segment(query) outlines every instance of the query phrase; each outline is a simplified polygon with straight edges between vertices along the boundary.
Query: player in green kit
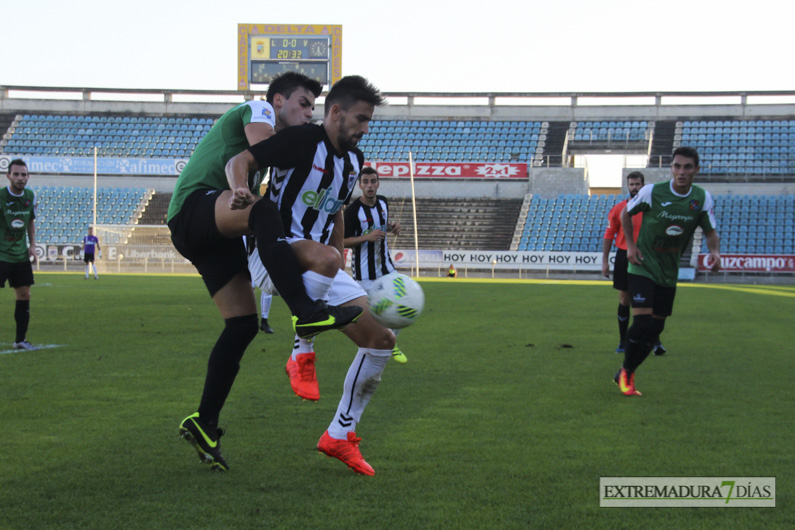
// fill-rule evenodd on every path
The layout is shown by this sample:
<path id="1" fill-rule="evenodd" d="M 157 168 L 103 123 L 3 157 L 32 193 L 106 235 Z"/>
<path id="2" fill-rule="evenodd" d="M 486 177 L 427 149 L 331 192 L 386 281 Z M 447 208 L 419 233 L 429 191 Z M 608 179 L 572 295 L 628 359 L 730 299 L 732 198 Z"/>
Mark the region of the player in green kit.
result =
<path id="1" fill-rule="evenodd" d="M 697 227 L 701 227 L 707 241 L 713 272 L 720 270 L 720 239 L 717 232 L 713 198 L 706 190 L 692 183 L 699 170 L 699 156 L 695 148 L 681 147 L 674 150 L 671 168 L 672 180 L 645 186 L 627 205 L 620 215 L 626 240 L 630 291 L 632 301 L 633 323 L 627 332 L 627 342 L 623 366 L 613 378 L 624 395 L 640 396 L 634 385 L 635 371 L 650 353 L 655 339 L 663 330 L 666 318 L 672 313 L 681 256 Z M 634 235 L 632 216 L 643 211 L 643 223 L 636 242 Z"/>
<path id="2" fill-rule="evenodd" d="M 13 345 L 14 349 L 33 350 L 38 349 L 25 340 L 30 318 L 30 286 L 34 283 L 31 260 L 36 261 L 35 244 L 35 212 L 36 206 L 35 193 L 26 187 L 29 177 L 27 165 L 22 159 L 15 159 L 10 162 L 7 177 L 10 185 L 0 191 L 0 265 L 0 287 L 5 287 L 6 280 L 15 291 L 16 303 L 14 316 L 16 324 L 16 337 Z"/>

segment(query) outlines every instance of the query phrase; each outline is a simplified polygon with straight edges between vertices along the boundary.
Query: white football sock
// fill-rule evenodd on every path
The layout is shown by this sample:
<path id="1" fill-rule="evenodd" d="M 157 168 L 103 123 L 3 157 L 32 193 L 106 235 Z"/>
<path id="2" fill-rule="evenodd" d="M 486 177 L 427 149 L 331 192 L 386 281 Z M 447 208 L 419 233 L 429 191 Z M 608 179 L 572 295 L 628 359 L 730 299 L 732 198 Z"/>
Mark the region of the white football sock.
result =
<path id="1" fill-rule="evenodd" d="M 261 315 L 263 319 L 268 319 L 269 313 L 272 303 L 272 296 L 262 291 L 260 300 L 261 306 Z"/>
<path id="2" fill-rule="evenodd" d="M 308 296 L 314 300 L 321 300 L 328 301 L 328 296 L 334 279 L 319 274 L 313 271 L 307 271 L 302 274 L 302 276 L 305 288 Z"/>
<path id="3" fill-rule="evenodd" d="M 307 339 L 301 338 L 295 335 L 294 348 L 293 348 L 291 357 L 293 361 L 297 361 L 297 355 L 299 354 L 310 353 L 314 352 L 314 337 Z"/>
<path id="4" fill-rule="evenodd" d="M 347 432 L 354 432 L 369 401 L 381 380 L 381 376 L 392 354 L 392 350 L 380 350 L 364 348 L 359 348 L 355 358 L 347 373 L 344 384 L 343 394 L 334 417 L 328 428 L 329 435 L 333 438 L 342 440 L 347 439 Z"/>

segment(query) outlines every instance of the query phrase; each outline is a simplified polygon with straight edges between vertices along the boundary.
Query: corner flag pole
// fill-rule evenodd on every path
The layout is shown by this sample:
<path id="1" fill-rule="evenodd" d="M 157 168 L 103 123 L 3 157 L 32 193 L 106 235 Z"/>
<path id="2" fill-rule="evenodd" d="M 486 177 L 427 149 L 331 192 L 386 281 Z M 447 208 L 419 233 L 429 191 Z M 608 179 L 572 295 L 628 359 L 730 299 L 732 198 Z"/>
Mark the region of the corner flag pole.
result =
<path id="1" fill-rule="evenodd" d="M 97 182 L 98 160 L 98 148 L 94 145 L 94 168 L 93 195 L 93 221 L 92 225 L 96 232 L 97 216 Z"/>
<path id="2" fill-rule="evenodd" d="M 415 257 L 416 269 L 416 277 L 420 277 L 419 270 L 419 261 L 418 238 L 418 230 L 416 210 L 416 202 L 414 180 L 414 169 L 412 153 L 409 150 L 409 163 L 411 187 L 411 193 L 413 214 L 414 228 Z"/>

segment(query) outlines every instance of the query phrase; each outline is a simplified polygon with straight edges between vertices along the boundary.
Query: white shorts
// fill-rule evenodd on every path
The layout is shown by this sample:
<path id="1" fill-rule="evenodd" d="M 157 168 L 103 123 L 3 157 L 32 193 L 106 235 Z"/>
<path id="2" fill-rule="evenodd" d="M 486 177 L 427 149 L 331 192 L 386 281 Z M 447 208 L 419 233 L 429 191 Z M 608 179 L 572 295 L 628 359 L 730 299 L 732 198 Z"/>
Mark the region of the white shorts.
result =
<path id="1" fill-rule="evenodd" d="M 357 280 L 358 285 L 366 292 L 369 292 L 371 286 L 375 280 L 370 280 L 364 279 L 366 280 Z"/>
<path id="2" fill-rule="evenodd" d="M 328 303 L 331 305 L 338 306 L 355 299 L 368 296 L 365 291 L 351 276 L 341 269 L 337 273 L 333 281 Z"/>
<path id="3" fill-rule="evenodd" d="M 367 295 L 360 285 L 349 275 L 344 271 L 339 269 L 333 281 L 329 296 L 328 304 L 338 306 L 355 299 Z M 274 295 L 279 295 L 256 252 L 249 257 L 249 270 L 251 274 L 253 284 L 261 289 L 263 293 Z"/>

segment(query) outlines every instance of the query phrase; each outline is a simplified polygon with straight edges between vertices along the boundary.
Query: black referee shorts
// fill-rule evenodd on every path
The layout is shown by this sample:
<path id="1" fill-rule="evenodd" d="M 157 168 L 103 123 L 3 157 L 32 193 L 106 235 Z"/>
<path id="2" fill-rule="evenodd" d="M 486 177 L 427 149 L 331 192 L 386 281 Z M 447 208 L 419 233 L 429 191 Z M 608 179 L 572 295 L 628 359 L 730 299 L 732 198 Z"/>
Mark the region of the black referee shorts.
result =
<path id="1" fill-rule="evenodd" d="M 226 238 L 218 230 L 215 220 L 215 202 L 221 194 L 220 190 L 201 189 L 192 193 L 186 198 L 181 210 L 168 223 L 172 241 L 176 249 L 195 266 L 202 278 L 211 296 L 215 294 L 240 272 L 248 273 L 246 249 L 242 237 Z"/>
<path id="2" fill-rule="evenodd" d="M 645 276 L 628 273 L 629 289 L 631 297 L 631 304 L 633 308 L 652 308 L 654 315 L 667 317 L 671 316 L 676 292 L 676 287 L 666 287 L 658 285 L 651 279 Z"/>
<path id="3" fill-rule="evenodd" d="M 14 288 L 21 287 L 30 286 L 34 284 L 32 265 L 28 259 L 24 261 L 15 263 L 11 262 L 0 261 L 0 288 L 4 288 L 7 280 L 10 287 Z"/>
<path id="4" fill-rule="evenodd" d="M 628 274 L 628 266 L 627 251 L 623 249 L 617 249 L 615 257 L 614 265 L 613 288 L 622 291 L 629 291 Z"/>

